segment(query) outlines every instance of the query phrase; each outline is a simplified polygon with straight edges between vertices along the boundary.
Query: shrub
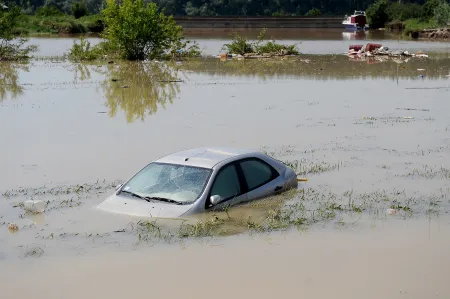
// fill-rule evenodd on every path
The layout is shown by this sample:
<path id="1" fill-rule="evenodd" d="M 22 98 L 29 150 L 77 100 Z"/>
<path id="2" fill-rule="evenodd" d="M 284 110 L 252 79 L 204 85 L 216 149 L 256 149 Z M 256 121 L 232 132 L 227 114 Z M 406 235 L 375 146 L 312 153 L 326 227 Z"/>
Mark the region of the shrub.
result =
<path id="1" fill-rule="evenodd" d="M 228 53 L 234 54 L 238 54 L 243 55 L 247 53 L 253 53 L 255 52 L 252 43 L 248 42 L 248 40 L 240 35 L 236 32 L 233 37 L 232 42 L 229 44 L 225 44 L 222 49 L 226 49 Z"/>
<path id="2" fill-rule="evenodd" d="M 267 30 L 265 29 L 260 32 L 256 42 L 252 43 L 245 38 L 236 33 L 235 34 L 231 43 L 229 44 L 225 44 L 222 49 L 226 49 L 228 53 L 233 54 L 238 54 L 242 55 L 250 53 L 258 54 L 281 55 L 296 55 L 300 53 L 297 50 L 295 45 L 286 45 L 278 44 L 274 41 L 270 41 L 263 44 L 263 42 Z"/>
<path id="3" fill-rule="evenodd" d="M 100 15 L 92 15 L 90 16 L 85 16 L 78 19 L 78 22 L 84 26 L 87 30 L 87 31 L 92 32 L 99 33 L 103 31 L 105 27 L 104 23 Z"/>
<path id="4" fill-rule="evenodd" d="M 309 10 L 305 15 L 306 16 L 321 16 L 321 12 L 320 10 L 316 8 L 313 8 Z"/>
<path id="5" fill-rule="evenodd" d="M 131 60 L 143 60 L 149 58 L 153 58 L 160 57 L 171 51 L 173 46 L 179 44 L 183 39 L 181 34 L 182 30 L 180 26 L 177 26 L 172 16 L 165 16 L 163 12 L 159 12 L 156 4 L 152 2 L 146 3 L 142 0 L 123 0 L 120 5 L 114 0 L 106 0 L 106 7 L 103 11 L 104 21 L 106 26 L 105 31 L 105 38 L 110 42 L 116 45 L 120 52 L 122 57 Z"/>
<path id="6" fill-rule="evenodd" d="M 56 7 L 56 6 L 51 5 L 49 6 L 43 6 L 37 9 L 36 12 L 36 16 L 41 17 L 57 16 L 61 16 L 65 14 Z"/>
<path id="7" fill-rule="evenodd" d="M 69 59 L 77 61 L 90 60 L 94 60 L 99 58 L 102 54 L 100 47 L 91 47 L 91 46 L 90 42 L 85 40 L 84 38 L 80 38 L 80 42 L 79 44 L 74 41 L 74 43 L 68 55 Z"/>

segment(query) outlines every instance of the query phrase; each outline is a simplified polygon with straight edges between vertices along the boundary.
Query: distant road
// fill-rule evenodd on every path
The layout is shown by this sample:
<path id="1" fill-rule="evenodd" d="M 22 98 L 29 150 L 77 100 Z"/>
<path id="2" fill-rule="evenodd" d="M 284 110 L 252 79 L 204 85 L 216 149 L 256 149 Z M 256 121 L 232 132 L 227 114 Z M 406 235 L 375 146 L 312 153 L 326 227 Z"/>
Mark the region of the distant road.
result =
<path id="1" fill-rule="evenodd" d="M 196 17 L 176 16 L 174 18 L 179 25 L 186 28 L 265 28 L 339 28 L 343 28 L 342 22 L 344 17 L 241 17 L 237 16 L 235 17 L 225 16 L 203 17 Z"/>

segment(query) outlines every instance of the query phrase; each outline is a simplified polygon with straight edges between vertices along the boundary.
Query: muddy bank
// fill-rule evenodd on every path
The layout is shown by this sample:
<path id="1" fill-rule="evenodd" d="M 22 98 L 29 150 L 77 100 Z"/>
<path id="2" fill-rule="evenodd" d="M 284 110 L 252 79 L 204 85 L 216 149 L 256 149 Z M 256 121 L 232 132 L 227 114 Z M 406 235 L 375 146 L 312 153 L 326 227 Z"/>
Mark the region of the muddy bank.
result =
<path id="1" fill-rule="evenodd" d="M 450 38 L 450 28 L 443 28 L 439 29 L 426 29 L 419 31 L 415 31 L 411 33 L 411 37 L 415 38 L 424 39 L 445 40 L 449 40 Z"/>

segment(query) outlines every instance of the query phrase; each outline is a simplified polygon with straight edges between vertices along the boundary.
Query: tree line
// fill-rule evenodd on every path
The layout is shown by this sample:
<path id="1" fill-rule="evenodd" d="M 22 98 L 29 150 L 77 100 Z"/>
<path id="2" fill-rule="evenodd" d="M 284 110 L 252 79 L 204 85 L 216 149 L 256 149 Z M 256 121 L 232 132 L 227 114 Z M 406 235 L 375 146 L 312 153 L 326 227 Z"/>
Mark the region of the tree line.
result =
<path id="1" fill-rule="evenodd" d="M 150 2 L 156 3 L 160 9 L 164 9 L 165 13 L 169 15 L 180 16 L 302 16 L 309 15 L 313 16 L 322 15 L 340 15 L 351 14 L 355 10 L 365 10 L 375 1 L 371 0 L 154 0 Z M 0 1 L 6 4 L 15 4 L 21 7 L 26 14 L 34 14 L 42 7 L 54 7 L 66 14 L 72 14 L 76 11 L 82 13 L 96 14 L 102 11 L 105 6 L 105 0 L 1 0 Z M 425 3 L 425 0 L 416 0 L 410 1 L 400 0 L 391 2 L 393 3 L 416 4 L 420 6 Z"/>

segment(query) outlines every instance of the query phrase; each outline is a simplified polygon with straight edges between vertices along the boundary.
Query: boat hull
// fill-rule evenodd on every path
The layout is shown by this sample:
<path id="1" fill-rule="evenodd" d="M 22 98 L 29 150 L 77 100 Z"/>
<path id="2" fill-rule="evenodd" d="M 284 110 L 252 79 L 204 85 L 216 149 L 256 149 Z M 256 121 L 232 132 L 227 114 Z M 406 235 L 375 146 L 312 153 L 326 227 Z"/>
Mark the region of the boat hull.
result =
<path id="1" fill-rule="evenodd" d="M 344 28 L 348 30 L 368 30 L 368 26 L 358 26 L 357 24 L 353 24 L 349 23 L 351 24 L 346 23 L 348 24 L 343 24 Z"/>

